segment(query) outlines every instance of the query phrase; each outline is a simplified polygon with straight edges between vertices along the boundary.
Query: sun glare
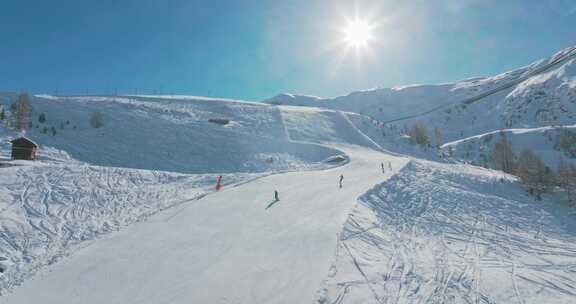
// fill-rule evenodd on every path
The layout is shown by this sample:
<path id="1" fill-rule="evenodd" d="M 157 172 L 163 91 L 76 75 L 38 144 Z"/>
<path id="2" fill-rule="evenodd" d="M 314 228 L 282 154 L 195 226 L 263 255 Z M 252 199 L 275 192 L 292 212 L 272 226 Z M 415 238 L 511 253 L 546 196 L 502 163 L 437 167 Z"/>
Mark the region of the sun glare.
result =
<path id="1" fill-rule="evenodd" d="M 372 26 L 368 22 L 361 20 L 354 20 L 349 22 L 343 31 L 344 36 L 344 40 L 348 45 L 348 46 L 356 48 L 356 49 L 367 46 L 367 45 L 373 37 L 372 34 Z"/>

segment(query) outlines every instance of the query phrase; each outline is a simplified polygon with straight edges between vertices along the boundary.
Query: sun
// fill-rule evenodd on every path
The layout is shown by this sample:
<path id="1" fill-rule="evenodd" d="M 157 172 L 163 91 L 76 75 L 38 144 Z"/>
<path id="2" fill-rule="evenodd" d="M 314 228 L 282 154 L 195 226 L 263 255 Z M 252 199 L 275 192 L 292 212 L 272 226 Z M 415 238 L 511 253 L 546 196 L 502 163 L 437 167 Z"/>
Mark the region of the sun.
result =
<path id="1" fill-rule="evenodd" d="M 364 20 L 357 19 L 355 20 L 349 21 L 342 31 L 344 36 L 343 38 L 345 43 L 350 47 L 357 49 L 364 47 L 366 47 L 373 38 L 372 29 L 373 31 L 373 26 Z"/>

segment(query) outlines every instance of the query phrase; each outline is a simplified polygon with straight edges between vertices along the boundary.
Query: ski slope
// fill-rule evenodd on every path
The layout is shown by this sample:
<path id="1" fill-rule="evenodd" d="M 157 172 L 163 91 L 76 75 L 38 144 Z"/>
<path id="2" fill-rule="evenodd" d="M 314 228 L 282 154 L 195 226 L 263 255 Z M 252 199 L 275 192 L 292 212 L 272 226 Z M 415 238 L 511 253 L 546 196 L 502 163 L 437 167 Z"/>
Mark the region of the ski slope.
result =
<path id="1" fill-rule="evenodd" d="M 318 295 L 318 303 L 565 303 L 576 303 L 576 213 L 566 206 L 560 206 L 554 197 L 537 202 L 514 183 L 514 177 L 499 172 L 466 165 L 451 165 L 414 160 L 388 181 L 375 187 L 363 195 L 349 217 L 340 236 L 335 259 Z"/>
<path id="2" fill-rule="evenodd" d="M 7 249 L 10 259 L 0 259 L 0 267 L 7 267 L 8 272 L 0 275 L 0 282 L 18 284 L 0 297 L 2 303 L 16 304 L 93 303 L 387 303 L 573 303 L 576 299 L 576 216 L 572 210 L 561 205 L 555 193 L 545 196 L 543 201 L 534 201 L 510 175 L 468 165 L 453 165 L 408 158 L 384 149 L 399 144 L 384 138 L 373 141 L 382 133 L 356 114 L 308 107 L 262 106 L 276 126 L 267 133 L 267 127 L 259 128 L 259 136 L 302 147 L 305 166 L 289 166 L 290 169 L 322 169 L 283 173 L 263 162 L 258 165 L 269 173 L 224 175 L 229 185 L 219 192 L 211 192 L 215 174 L 196 174 L 88 166 L 76 160 L 49 161 L 6 168 L 0 181 L 8 190 L 0 191 L 2 205 L 0 239 L 19 246 Z M 176 100 L 176 116 L 188 111 L 187 117 L 197 115 L 197 101 Z M 138 97 L 148 106 L 158 106 L 163 112 L 165 102 L 148 97 Z M 238 108 L 237 121 L 248 121 L 252 111 L 245 112 L 236 101 L 230 101 Z M 228 101 L 221 100 L 212 105 L 226 109 Z M 280 201 L 273 201 L 273 190 L 279 190 Z M 20 265 L 10 264 L 13 260 L 34 262 Z M 340 174 L 344 176 L 343 188 L 337 187 Z M 198 103 L 216 112 L 205 100 Z M 231 161 L 229 169 L 242 168 Z M 30 185 L 29 190 L 21 191 L 21 184 Z M 258 149 L 244 151 L 256 155 Z"/>
<path id="3" fill-rule="evenodd" d="M 157 214 L 142 222 L 85 246 L 69 257 L 41 272 L 3 299 L 8 303 L 62 303 L 70 299 L 77 303 L 311 303 L 329 267 L 334 251 L 337 235 L 359 196 L 376 184 L 385 180 L 407 163 L 408 159 L 384 154 L 371 147 L 349 144 L 335 134 L 346 134 L 345 138 L 360 143 L 371 143 L 338 112 L 307 110 L 311 116 L 334 115 L 321 129 L 307 128 L 316 122 L 310 120 L 304 125 L 286 123 L 288 134 L 299 134 L 299 139 L 321 142 L 346 153 L 351 161 L 343 167 L 319 171 L 294 172 L 269 176 L 207 196 L 198 201 L 189 202 Z M 301 112 L 291 112 L 287 109 L 284 114 L 287 121 L 307 121 L 300 118 Z M 391 163 L 394 169 L 382 174 L 380 162 Z M 327 129 L 332 129 L 332 142 L 326 142 L 321 138 Z M 274 189 L 280 192 L 280 201 L 272 202 Z M 344 187 L 338 189 L 338 177 L 344 174 Z"/>
<path id="4" fill-rule="evenodd" d="M 10 161 L 10 140 L 22 135 L 5 126 L 10 117 L 0 123 L 0 295 L 15 287 L 44 267 L 57 262 L 88 242 L 147 218 L 157 212 L 201 197 L 213 191 L 218 176 L 223 175 L 222 186 L 237 185 L 268 174 L 298 170 L 324 169 L 345 164 L 349 160 L 339 151 L 322 145 L 292 141 L 286 131 L 279 107 L 241 101 L 182 96 L 123 96 L 90 96 L 58 97 L 41 95 L 32 97 L 33 115 L 33 128 L 25 134 L 40 145 L 37 162 Z M 95 110 L 104 114 L 104 127 L 96 129 L 88 125 L 89 117 Z M 0 94 L 0 107 L 9 107 L 11 94 Z M 228 125 L 214 124 L 208 120 L 212 118 L 224 118 L 229 120 Z M 56 126 L 57 134 L 44 134 L 41 128 Z M 48 120 L 40 124 L 37 116 L 43 112 Z"/>
<path id="5" fill-rule="evenodd" d="M 0 294 L 17 285 L 43 267 L 57 262 L 71 253 L 85 242 L 119 230 L 138 221 L 142 221 L 161 210 L 177 206 L 186 202 L 198 199 L 213 191 L 216 178 L 213 174 L 199 174 L 191 175 L 168 172 L 67 164 L 69 165 L 20 162 L 20 165 L 0 169 L 0 269 Z M 257 173 L 223 174 L 222 185 L 226 186 L 238 184 L 262 176 Z"/>

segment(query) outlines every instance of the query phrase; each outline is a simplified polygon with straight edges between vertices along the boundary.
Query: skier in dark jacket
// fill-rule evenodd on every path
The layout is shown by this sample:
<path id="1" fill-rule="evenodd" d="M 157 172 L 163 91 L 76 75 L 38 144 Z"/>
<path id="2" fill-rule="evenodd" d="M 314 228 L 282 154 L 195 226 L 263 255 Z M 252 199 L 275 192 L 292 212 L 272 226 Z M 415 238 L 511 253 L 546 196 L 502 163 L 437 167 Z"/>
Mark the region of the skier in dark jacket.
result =
<path id="1" fill-rule="evenodd" d="M 277 190 L 275 190 L 274 193 L 274 197 L 275 201 L 279 201 L 279 194 Z"/>
<path id="2" fill-rule="evenodd" d="M 343 179 L 344 179 L 343 175 L 340 175 L 339 182 L 339 188 L 342 188 L 343 184 Z"/>

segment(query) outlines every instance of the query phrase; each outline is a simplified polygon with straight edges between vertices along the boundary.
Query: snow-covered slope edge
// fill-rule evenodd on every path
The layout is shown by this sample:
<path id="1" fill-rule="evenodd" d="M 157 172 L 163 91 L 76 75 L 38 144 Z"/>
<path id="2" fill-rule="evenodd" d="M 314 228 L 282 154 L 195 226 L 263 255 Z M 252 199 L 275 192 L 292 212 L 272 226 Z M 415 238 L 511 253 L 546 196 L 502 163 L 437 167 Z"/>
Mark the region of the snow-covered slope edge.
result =
<path id="1" fill-rule="evenodd" d="M 389 181 L 374 188 L 360 198 L 360 202 L 349 217 L 340 236 L 335 260 L 318 295 L 318 303 L 388 303 L 405 302 L 450 303 L 470 302 L 481 303 L 572 303 L 576 294 L 576 279 L 573 261 L 576 250 L 576 224 L 568 209 L 557 205 L 533 200 L 514 183 L 514 177 L 495 171 L 464 165 L 451 165 L 414 160 Z"/>

